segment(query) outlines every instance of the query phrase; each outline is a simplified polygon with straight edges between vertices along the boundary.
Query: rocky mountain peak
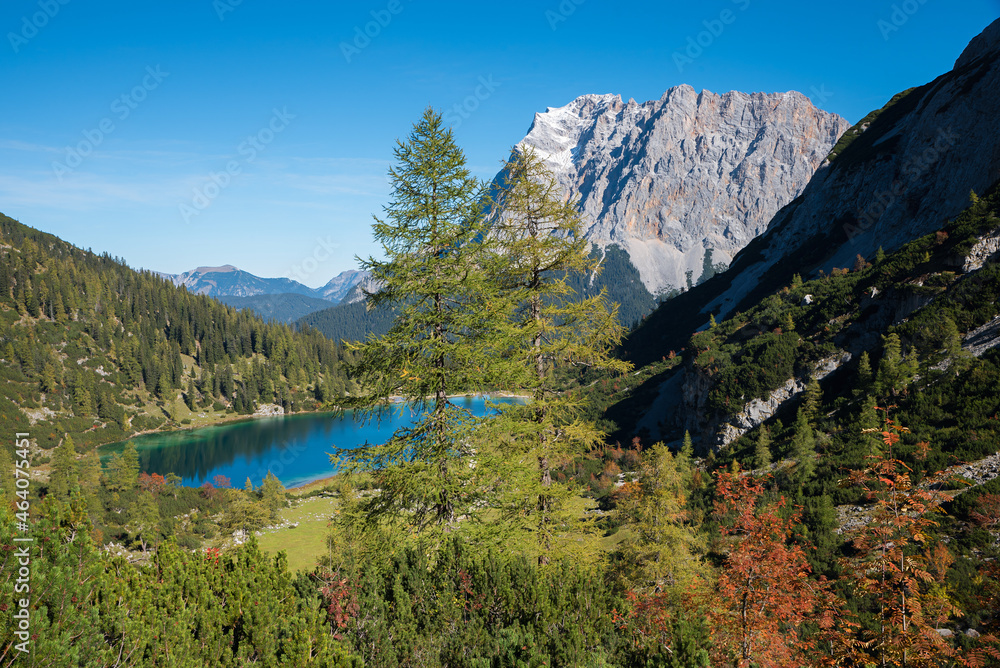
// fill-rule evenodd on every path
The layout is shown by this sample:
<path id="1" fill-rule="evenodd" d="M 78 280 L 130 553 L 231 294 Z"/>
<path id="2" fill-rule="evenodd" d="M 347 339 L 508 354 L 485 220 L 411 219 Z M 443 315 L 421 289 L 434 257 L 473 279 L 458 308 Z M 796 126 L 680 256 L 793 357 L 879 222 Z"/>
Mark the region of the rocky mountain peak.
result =
<path id="1" fill-rule="evenodd" d="M 566 194 L 578 199 L 589 238 L 599 245 L 617 244 L 626 249 L 651 293 L 685 287 L 713 264 L 728 263 L 736 252 L 764 230 L 769 219 L 782 207 L 798 195 L 849 123 L 840 117 L 817 109 L 804 95 L 795 92 L 766 94 L 696 92 L 691 86 L 683 85 L 668 89 L 660 99 L 639 103 L 613 95 L 584 95 L 563 106 L 537 113 L 530 130 L 519 146 L 530 146 L 540 153 Z"/>

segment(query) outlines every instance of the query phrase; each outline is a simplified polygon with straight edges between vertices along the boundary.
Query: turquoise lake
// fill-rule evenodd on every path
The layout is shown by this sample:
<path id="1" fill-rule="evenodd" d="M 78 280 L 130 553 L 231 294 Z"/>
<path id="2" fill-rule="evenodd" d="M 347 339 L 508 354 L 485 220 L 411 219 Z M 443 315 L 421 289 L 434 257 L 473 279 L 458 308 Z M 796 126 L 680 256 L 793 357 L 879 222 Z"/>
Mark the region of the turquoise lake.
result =
<path id="1" fill-rule="evenodd" d="M 143 435 L 131 439 L 137 446 L 142 472 L 165 474 L 172 472 L 182 477 L 184 485 L 198 487 L 219 475 L 227 476 L 235 487 L 242 487 L 248 477 L 255 485 L 260 485 L 269 470 L 288 488 L 299 486 L 337 473 L 328 456 L 337 448 L 350 448 L 362 445 L 385 443 L 396 429 L 412 424 L 414 414 L 406 404 L 397 404 L 378 421 L 361 422 L 350 411 L 340 415 L 332 413 L 314 413 L 281 417 L 253 419 L 209 427 Z M 451 401 L 481 417 L 487 410 L 485 397 L 461 397 Z M 126 442 L 102 446 L 100 453 L 103 459 L 123 450 Z"/>

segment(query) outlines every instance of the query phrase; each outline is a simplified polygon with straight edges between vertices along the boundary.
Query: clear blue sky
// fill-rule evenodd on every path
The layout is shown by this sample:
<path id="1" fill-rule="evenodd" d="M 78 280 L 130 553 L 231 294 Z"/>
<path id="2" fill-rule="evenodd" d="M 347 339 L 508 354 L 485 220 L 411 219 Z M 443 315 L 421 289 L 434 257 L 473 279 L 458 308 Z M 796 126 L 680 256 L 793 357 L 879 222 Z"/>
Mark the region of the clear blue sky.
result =
<path id="1" fill-rule="evenodd" d="M 177 273 L 201 265 L 233 264 L 262 276 L 290 276 L 315 287 L 355 264 L 353 256 L 374 253 L 369 224 L 390 195 L 385 177 L 396 138 L 404 137 L 428 104 L 448 113 L 475 174 L 488 179 L 530 126 L 534 113 L 589 93 L 614 93 L 640 101 L 658 98 L 668 88 L 682 83 L 713 91 L 802 91 L 820 106 L 855 121 L 900 90 L 926 82 L 949 69 L 968 41 L 1000 14 L 1000 0 L 870 0 L 830 3 L 753 0 L 635 3 L 586 0 L 487 3 L 384 0 L 279 3 L 268 0 L 174 0 L 167 2 L 56 0 L 6 0 L 0 8 L 0 85 L 4 98 L 0 121 L 0 211 L 84 247 L 126 258 L 130 265 Z M 365 28 L 375 37 L 355 40 Z"/>

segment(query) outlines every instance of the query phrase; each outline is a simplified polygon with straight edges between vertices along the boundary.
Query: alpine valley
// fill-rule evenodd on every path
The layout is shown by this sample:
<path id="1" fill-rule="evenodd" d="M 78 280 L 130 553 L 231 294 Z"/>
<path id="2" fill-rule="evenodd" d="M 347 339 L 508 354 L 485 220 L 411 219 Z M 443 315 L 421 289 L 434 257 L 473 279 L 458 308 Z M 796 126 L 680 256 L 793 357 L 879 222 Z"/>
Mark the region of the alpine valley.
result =
<path id="1" fill-rule="evenodd" d="M 677 85 L 648 103 L 590 94 L 539 114 L 489 187 L 498 208 L 485 217 L 453 132 L 431 108 L 396 147 L 392 203 L 373 233 L 387 253 L 314 289 L 292 280 L 259 278 L 229 265 L 169 275 L 140 270 L 0 216 L 0 420 L 13 439 L 0 450 L 0 666 L 13 665 L 23 627 L 7 610 L 20 605 L 36 636 L 26 665 L 233 666 L 1000 666 L 1000 43 L 999 19 L 970 42 L 947 73 L 892 97 L 852 126 L 797 93 L 711 93 Z M 260 486 L 221 478 L 194 490 L 169 471 L 144 470 L 134 443 L 101 460 L 97 447 L 145 432 L 207 425 L 236 417 L 350 409 L 376 420 L 404 399 L 424 417 L 383 443 L 331 448 L 337 476 L 290 492 L 271 471 Z M 477 417 L 451 401 L 456 394 L 515 394 Z M 31 539 L 31 601 L 14 597 L 22 572 L 15 541 Z"/>

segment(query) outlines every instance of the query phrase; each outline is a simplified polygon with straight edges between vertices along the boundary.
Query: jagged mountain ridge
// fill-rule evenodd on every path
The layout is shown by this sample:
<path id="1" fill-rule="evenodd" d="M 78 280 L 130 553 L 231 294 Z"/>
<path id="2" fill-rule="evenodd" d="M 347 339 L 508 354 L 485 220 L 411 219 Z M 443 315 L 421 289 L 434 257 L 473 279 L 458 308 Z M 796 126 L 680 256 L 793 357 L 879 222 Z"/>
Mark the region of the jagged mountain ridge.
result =
<path id="1" fill-rule="evenodd" d="M 350 292 L 353 287 L 367 278 L 367 272 L 352 270 L 343 271 L 322 287 L 314 289 L 288 278 L 262 278 L 231 265 L 225 265 L 217 267 L 202 267 L 180 274 L 158 273 L 176 285 L 184 285 L 190 293 L 201 294 L 213 297 L 229 297 L 246 298 L 264 295 L 278 295 L 293 294 L 338 303 Z"/>
<path id="2" fill-rule="evenodd" d="M 658 101 L 624 103 L 618 95 L 584 95 L 565 106 L 537 114 L 531 128 L 518 147 L 530 146 L 540 153 L 568 197 L 578 198 L 590 241 L 602 246 L 615 243 L 627 250 L 647 289 L 654 294 L 688 286 L 688 271 L 695 280 L 701 275 L 707 251 L 713 250 L 712 262 L 727 264 L 737 252 L 764 230 L 774 213 L 797 196 L 849 124 L 845 119 L 817 108 L 803 95 L 795 92 L 769 94 L 730 92 L 721 95 L 683 85 L 669 89 Z"/>

